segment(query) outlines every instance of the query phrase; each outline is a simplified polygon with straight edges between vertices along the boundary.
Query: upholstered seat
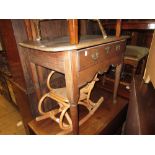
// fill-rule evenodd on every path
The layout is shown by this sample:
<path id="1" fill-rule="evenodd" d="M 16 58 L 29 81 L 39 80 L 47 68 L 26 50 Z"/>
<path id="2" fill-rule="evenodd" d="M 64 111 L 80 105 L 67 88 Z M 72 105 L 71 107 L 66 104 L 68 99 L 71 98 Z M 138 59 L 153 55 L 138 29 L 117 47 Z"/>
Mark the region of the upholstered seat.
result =
<path id="1" fill-rule="evenodd" d="M 127 44 L 126 49 L 124 59 L 128 59 L 136 61 L 139 61 L 143 58 L 148 55 L 149 49 L 145 47 L 136 46 L 128 45 Z"/>
<path id="2" fill-rule="evenodd" d="M 139 62 L 142 61 L 142 66 L 140 72 L 142 74 L 143 74 L 145 66 L 146 58 L 148 54 L 149 50 L 148 48 L 139 46 L 128 45 L 127 44 L 126 49 L 124 57 L 124 62 L 125 66 L 126 64 L 131 66 L 133 67 L 132 74 L 132 78 L 135 75 Z M 127 87 L 125 88 L 130 89 L 129 84 L 129 83 L 124 82 L 124 83 Z M 125 74 L 123 70 L 122 75 L 122 77 L 126 74 L 126 72 Z"/>

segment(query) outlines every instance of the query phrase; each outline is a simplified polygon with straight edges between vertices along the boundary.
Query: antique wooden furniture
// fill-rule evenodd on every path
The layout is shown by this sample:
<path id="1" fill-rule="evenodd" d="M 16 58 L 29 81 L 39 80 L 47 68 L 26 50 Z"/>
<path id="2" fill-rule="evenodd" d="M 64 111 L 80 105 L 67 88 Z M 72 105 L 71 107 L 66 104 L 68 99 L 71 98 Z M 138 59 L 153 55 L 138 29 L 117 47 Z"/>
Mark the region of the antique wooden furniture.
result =
<path id="1" fill-rule="evenodd" d="M 140 73 L 143 74 L 146 62 L 146 60 L 148 53 L 149 49 L 145 47 L 139 46 L 136 45 L 136 41 L 131 40 L 131 44 L 133 45 L 127 45 L 124 57 L 124 62 L 122 62 L 126 65 L 128 65 L 132 66 L 132 73 L 131 77 L 133 77 L 136 72 L 137 68 L 141 61 L 141 69 Z M 129 31 L 134 30 L 147 30 L 145 29 L 152 30 L 154 27 L 154 22 L 126 22 L 122 21 L 121 25 L 121 29 L 122 31 L 127 30 Z M 112 24 L 105 23 L 107 24 L 102 24 L 108 29 L 114 29 L 115 25 L 115 24 L 110 23 Z M 120 84 L 127 85 L 128 87 L 129 83 L 122 80 Z M 124 77 L 125 73 L 121 75 Z M 134 32 L 131 34 L 134 35 Z M 123 79 L 125 78 L 121 78 Z"/>
<path id="2" fill-rule="evenodd" d="M 124 58 L 124 64 L 128 64 L 132 66 L 133 66 L 133 68 L 132 75 L 133 77 L 136 72 L 137 67 L 140 61 L 142 61 L 142 65 L 141 74 L 143 74 L 145 66 L 146 59 L 148 54 L 149 49 L 145 47 L 136 46 L 128 45 L 127 44 Z"/>
<path id="3" fill-rule="evenodd" d="M 38 33 L 34 33 L 34 37 L 35 39 L 27 41 L 20 43 L 20 45 L 27 49 L 28 54 L 32 73 L 32 78 L 34 82 L 36 93 L 39 101 L 41 97 L 41 93 L 39 85 L 41 84 L 40 80 L 42 76 L 41 72 L 40 72 L 42 68 L 47 68 L 64 74 L 65 76 L 66 87 L 67 95 L 68 102 L 70 103 L 70 114 L 72 122 L 72 133 L 77 135 L 79 130 L 78 107 L 78 101 L 80 97 L 80 88 L 85 85 L 92 80 L 96 73 L 102 73 L 108 69 L 109 65 L 113 64 L 117 66 L 116 69 L 116 78 L 115 82 L 113 102 L 116 103 L 117 87 L 118 89 L 119 79 L 126 43 L 126 37 L 109 37 L 103 40 L 102 36 L 91 36 L 87 35 L 83 37 L 83 36 L 78 37 L 78 25 L 77 20 L 69 20 L 68 23 L 69 23 L 70 37 L 62 37 L 58 38 L 41 40 L 37 36 Z M 31 27 L 34 23 L 30 21 Z"/>
<path id="4" fill-rule="evenodd" d="M 1 19 L 0 22 L 0 35 L 4 47 L 2 48 L 5 50 L 7 58 L 7 62 L 9 67 L 12 78 L 8 78 L 11 83 L 17 104 L 18 107 L 22 117 L 23 123 L 25 127 L 27 134 L 29 134 L 28 126 L 28 122 L 29 122 L 34 119 L 33 118 L 37 116 L 38 110 L 37 105 L 37 101 L 35 92 L 33 88 L 33 82 L 30 75 L 30 70 L 27 49 L 23 49 L 18 43 L 31 38 L 34 34 L 35 33 L 26 33 L 28 32 L 24 25 L 28 23 L 26 23 L 25 20 L 14 19 L 10 20 L 9 19 L 5 20 Z M 53 38 L 57 36 L 62 36 L 67 35 L 68 32 L 66 20 L 55 20 L 51 23 L 53 24 L 48 23 L 44 25 L 43 26 L 42 36 L 46 36 L 48 32 Z M 85 21 L 81 20 L 79 24 L 81 28 L 81 34 L 85 34 L 87 30 L 85 25 Z M 4 76 L 4 71 L 2 76 L 6 79 Z M 54 85 L 59 84 L 58 82 Z"/>
<path id="5" fill-rule="evenodd" d="M 11 76 L 10 72 L 7 70 L 8 69 L 0 66 L 0 95 L 2 95 L 11 103 L 13 104 L 11 105 L 18 106 L 16 102 L 15 95 L 13 89 L 11 78 Z"/>
<path id="6" fill-rule="evenodd" d="M 11 76 L 8 68 L 7 57 L 7 56 L 6 52 L 2 46 L 3 46 L 2 43 L 1 34 L 0 37 L 0 94 L 4 96 L 10 101 L 11 101 L 11 97 L 9 91 L 8 84 L 7 86 L 7 81 L 5 77 L 9 77 Z"/>
<path id="7" fill-rule="evenodd" d="M 25 127 L 27 134 L 29 133 L 28 131 L 27 124 L 31 119 L 32 121 L 32 114 L 31 105 L 32 97 L 30 92 L 26 84 L 25 79 L 28 78 L 28 72 L 24 71 L 26 70 L 26 63 L 27 61 L 25 57 L 24 59 L 24 53 L 20 54 L 20 48 L 18 44 L 19 41 L 27 39 L 24 26 L 23 24 L 23 20 L 17 20 L 1 19 L 0 22 L 0 36 L 5 53 L 7 65 L 9 70 L 4 69 L 0 71 L 1 78 L 3 78 L 4 83 L 2 84 L 5 84 L 9 92 L 9 98 L 15 102 L 16 100 L 16 106 L 19 110 L 21 114 L 23 123 Z M 28 100 L 30 96 L 31 100 Z M 11 87 L 11 91 L 10 90 Z"/>
<path id="8" fill-rule="evenodd" d="M 50 79 L 54 73 L 56 71 L 50 71 L 52 72 L 48 75 L 47 82 L 47 86 L 49 90 L 49 92 L 44 94 L 39 101 L 38 106 L 39 111 L 41 115 L 35 119 L 38 121 L 49 118 L 53 119 L 54 121 L 58 123 L 61 129 L 72 129 L 72 122 L 70 117 L 68 113 L 70 106 L 69 100 L 67 99 L 66 88 L 66 87 L 54 89 L 51 85 L 50 83 Z M 92 81 L 85 86 L 81 89 L 80 88 L 80 93 L 78 103 L 86 107 L 89 112 L 85 117 L 80 120 L 79 125 L 81 125 L 90 118 L 90 116 L 94 114 L 94 113 L 103 101 L 103 97 L 100 97 L 100 98 L 96 103 L 92 101 L 91 102 L 90 95 L 96 81 L 98 80 L 97 78 L 97 74 L 96 74 Z M 55 109 L 53 109 L 47 112 L 44 112 L 43 107 L 43 103 L 46 98 L 50 98 L 56 100 L 59 106 L 59 107 Z M 64 121 L 65 117 L 67 121 L 67 125 Z M 60 116 L 57 115 L 60 114 Z"/>
<path id="9" fill-rule="evenodd" d="M 12 76 L 10 71 L 9 68 L 9 64 L 7 60 L 8 56 L 6 55 L 8 55 L 8 51 L 5 51 L 7 50 L 3 48 L 6 47 L 2 44 L 4 44 L 2 39 L 0 38 L 0 93 L 2 95 L 11 103 L 15 106 L 17 106 L 17 105 L 13 89 L 12 84 L 12 79 L 11 81 Z M 3 36 L 0 36 L 1 37 Z M 5 47 L 2 47 L 3 46 Z"/>

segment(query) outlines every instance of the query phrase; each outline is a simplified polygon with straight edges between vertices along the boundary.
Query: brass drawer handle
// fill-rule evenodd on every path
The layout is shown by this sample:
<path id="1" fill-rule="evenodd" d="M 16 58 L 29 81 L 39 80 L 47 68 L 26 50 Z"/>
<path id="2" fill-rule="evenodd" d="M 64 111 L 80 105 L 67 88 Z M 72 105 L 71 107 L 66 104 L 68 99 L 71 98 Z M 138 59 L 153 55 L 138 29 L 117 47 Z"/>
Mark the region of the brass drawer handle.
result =
<path id="1" fill-rule="evenodd" d="M 96 52 L 91 55 L 91 56 L 94 61 L 96 61 L 98 59 L 99 55 L 99 54 L 100 53 Z"/>
<path id="2" fill-rule="evenodd" d="M 106 46 L 108 47 L 105 47 L 106 54 L 108 54 L 110 51 L 111 47 L 110 46 Z"/>
<path id="3" fill-rule="evenodd" d="M 120 45 L 116 45 L 116 51 L 120 50 Z"/>

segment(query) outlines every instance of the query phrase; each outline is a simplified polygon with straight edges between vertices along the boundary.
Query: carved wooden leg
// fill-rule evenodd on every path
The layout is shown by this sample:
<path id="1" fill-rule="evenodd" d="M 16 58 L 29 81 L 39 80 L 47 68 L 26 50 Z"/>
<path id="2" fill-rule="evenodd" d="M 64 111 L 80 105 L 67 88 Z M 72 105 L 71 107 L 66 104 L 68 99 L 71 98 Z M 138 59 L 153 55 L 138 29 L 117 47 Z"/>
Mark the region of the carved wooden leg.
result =
<path id="1" fill-rule="evenodd" d="M 120 80 L 120 75 L 122 67 L 122 64 L 120 64 L 116 66 L 115 79 L 114 88 L 113 101 L 114 105 L 117 101 L 116 98 L 117 97 L 117 93 Z"/>

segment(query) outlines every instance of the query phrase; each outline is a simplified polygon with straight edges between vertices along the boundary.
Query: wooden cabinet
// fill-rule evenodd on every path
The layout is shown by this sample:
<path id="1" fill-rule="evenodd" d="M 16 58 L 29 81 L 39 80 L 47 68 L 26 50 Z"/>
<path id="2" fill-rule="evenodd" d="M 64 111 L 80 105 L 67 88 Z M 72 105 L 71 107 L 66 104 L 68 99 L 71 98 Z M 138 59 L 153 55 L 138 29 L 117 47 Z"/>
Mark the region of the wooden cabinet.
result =
<path id="1" fill-rule="evenodd" d="M 21 26 L 22 22 L 22 20 L 2 20 L 1 18 L 0 23 L 0 36 L 3 47 L 3 49 L 5 52 L 5 56 L 8 68 L 8 71 L 9 69 L 11 75 L 10 77 L 5 75 L 5 72 L 3 68 L 3 71 L 1 73 L 1 81 L 3 84 L 3 88 L 6 88 L 7 92 L 9 95 L 10 101 L 12 101 L 16 102 L 17 106 L 19 109 L 21 113 L 23 120 L 24 125 L 26 128 L 27 130 L 27 124 L 32 118 L 32 116 L 29 102 L 28 98 L 29 98 L 26 90 L 25 79 L 23 72 L 23 69 L 21 64 L 25 62 L 20 59 L 20 56 L 18 48 L 18 44 L 16 41 L 15 31 L 19 31 L 23 28 L 15 27 L 14 23 L 15 24 L 18 24 L 16 25 Z M 24 26 L 23 29 L 22 35 L 24 35 Z"/>

